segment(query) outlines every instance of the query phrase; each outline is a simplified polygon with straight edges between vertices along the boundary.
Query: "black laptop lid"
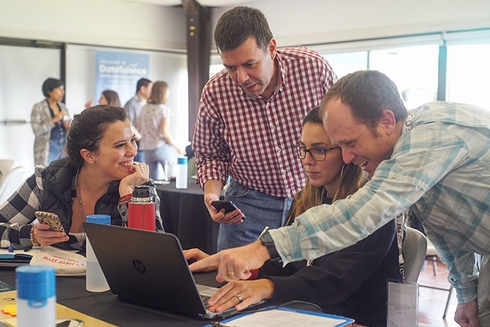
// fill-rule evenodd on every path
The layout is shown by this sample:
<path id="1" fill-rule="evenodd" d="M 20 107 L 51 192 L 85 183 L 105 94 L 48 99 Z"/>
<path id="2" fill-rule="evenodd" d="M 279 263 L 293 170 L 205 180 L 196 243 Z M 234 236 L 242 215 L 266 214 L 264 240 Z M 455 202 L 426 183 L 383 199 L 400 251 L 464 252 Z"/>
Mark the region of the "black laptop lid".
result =
<path id="1" fill-rule="evenodd" d="M 121 299 L 121 300 L 167 311 L 172 311 L 192 316 L 204 316 L 206 311 L 198 292 L 194 279 L 183 254 L 179 241 L 173 234 L 148 231 L 94 223 L 84 222 L 83 226 L 92 246 L 112 292 Z"/>

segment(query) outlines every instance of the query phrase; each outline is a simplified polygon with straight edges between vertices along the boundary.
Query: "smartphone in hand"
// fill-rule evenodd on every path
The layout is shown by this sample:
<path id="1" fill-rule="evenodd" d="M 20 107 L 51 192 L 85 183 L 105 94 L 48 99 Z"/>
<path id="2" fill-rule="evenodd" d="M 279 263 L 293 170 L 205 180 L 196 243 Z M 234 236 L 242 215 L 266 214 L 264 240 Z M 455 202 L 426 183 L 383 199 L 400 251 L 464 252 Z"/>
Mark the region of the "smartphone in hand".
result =
<path id="1" fill-rule="evenodd" d="M 218 201 L 212 201 L 211 204 L 215 207 L 217 211 L 219 211 L 224 208 L 225 209 L 225 213 L 227 213 L 235 210 L 238 209 L 233 203 L 232 201 L 224 200 L 220 200 Z"/>
<path id="2" fill-rule="evenodd" d="M 50 230 L 54 231 L 58 231 L 65 232 L 58 215 L 55 213 L 40 211 L 36 211 L 35 214 L 36 217 L 40 223 L 48 224 L 50 226 Z"/>
<path id="3" fill-rule="evenodd" d="M 215 207 L 217 211 L 220 211 L 221 209 L 225 209 L 225 213 L 231 212 L 238 209 L 235 204 L 231 201 L 227 200 L 221 200 L 217 201 L 212 201 L 211 204 Z M 242 218 L 242 220 L 245 219 L 245 214 Z"/>

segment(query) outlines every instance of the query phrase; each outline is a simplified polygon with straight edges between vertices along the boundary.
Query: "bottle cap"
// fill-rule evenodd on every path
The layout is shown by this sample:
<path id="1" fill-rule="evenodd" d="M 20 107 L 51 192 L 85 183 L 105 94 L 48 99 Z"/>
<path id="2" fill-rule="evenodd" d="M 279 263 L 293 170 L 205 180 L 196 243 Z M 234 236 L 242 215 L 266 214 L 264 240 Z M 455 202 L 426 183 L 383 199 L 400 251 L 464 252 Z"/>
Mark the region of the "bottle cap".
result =
<path id="1" fill-rule="evenodd" d="M 111 217 L 110 215 L 102 214 L 95 214 L 91 215 L 87 215 L 86 217 L 86 221 L 96 223 L 110 225 L 111 223 Z"/>
<path id="2" fill-rule="evenodd" d="M 135 186 L 132 193 L 132 197 L 141 198 L 145 198 L 153 196 L 152 191 L 151 193 L 150 186 L 148 185 L 138 185 L 136 186 Z"/>
<path id="3" fill-rule="evenodd" d="M 16 268 L 16 280 L 17 296 L 19 299 L 36 300 L 46 299 L 56 295 L 55 269 L 53 267 L 40 265 L 25 265 Z"/>
<path id="4" fill-rule="evenodd" d="M 183 157 L 178 157 L 178 161 L 177 164 L 187 164 L 188 162 L 188 158 L 185 156 L 181 156 Z"/>

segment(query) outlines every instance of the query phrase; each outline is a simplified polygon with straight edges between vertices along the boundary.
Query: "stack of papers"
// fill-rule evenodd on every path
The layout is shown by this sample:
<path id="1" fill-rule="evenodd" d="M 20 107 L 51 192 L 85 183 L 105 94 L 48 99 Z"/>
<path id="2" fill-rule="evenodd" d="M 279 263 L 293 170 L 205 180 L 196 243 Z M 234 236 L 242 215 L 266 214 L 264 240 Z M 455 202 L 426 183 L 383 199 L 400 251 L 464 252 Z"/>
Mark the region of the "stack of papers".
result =
<path id="1" fill-rule="evenodd" d="M 320 326 L 325 327 L 331 327 L 350 326 L 354 321 L 353 319 L 322 313 L 297 309 L 284 307 L 268 310 L 261 310 L 251 313 L 247 313 L 222 321 L 219 326 L 228 327 L 275 327 L 294 326 L 307 327 L 309 326 L 316 327 Z"/>

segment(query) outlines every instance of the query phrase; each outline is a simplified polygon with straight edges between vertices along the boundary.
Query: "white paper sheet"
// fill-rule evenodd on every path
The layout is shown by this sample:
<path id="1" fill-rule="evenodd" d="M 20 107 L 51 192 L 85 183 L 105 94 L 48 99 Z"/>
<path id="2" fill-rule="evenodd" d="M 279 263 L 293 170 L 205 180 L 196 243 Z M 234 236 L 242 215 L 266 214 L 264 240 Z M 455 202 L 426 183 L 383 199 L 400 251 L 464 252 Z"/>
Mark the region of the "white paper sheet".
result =
<path id="1" fill-rule="evenodd" d="M 307 327 L 309 326 L 316 327 L 320 326 L 325 327 L 346 326 L 350 325 L 351 319 L 339 318 L 320 313 L 307 314 L 300 311 L 300 312 L 285 310 L 280 310 L 274 309 L 255 313 L 234 319 L 233 320 L 223 324 L 224 326 L 237 327 L 281 327 L 288 326 Z"/>

